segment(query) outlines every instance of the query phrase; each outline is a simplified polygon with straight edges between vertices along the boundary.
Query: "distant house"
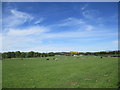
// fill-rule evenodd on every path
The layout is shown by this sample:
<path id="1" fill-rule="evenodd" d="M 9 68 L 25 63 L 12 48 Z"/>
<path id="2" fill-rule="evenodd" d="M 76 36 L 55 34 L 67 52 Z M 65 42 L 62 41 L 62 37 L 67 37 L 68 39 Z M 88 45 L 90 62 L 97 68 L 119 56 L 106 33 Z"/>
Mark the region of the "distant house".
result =
<path id="1" fill-rule="evenodd" d="M 82 55 L 72 55 L 75 56 L 85 56 L 81 54 Z"/>
<path id="2" fill-rule="evenodd" d="M 72 55 L 75 56 L 79 56 L 77 55 Z"/>
<path id="3" fill-rule="evenodd" d="M 57 56 L 67 56 L 65 55 L 54 55 Z"/>
<path id="4" fill-rule="evenodd" d="M 63 56 L 61 55 L 54 55 L 57 56 Z"/>
<path id="5" fill-rule="evenodd" d="M 81 55 L 78 56 L 85 56 L 81 54 Z"/>

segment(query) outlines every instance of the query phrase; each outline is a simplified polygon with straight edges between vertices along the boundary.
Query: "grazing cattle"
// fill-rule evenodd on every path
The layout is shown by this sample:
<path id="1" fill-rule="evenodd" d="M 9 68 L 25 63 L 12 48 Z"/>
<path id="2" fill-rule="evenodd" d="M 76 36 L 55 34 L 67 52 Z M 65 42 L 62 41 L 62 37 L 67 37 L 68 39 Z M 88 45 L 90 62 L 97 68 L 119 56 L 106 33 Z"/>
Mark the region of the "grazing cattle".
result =
<path id="1" fill-rule="evenodd" d="M 49 60 L 49 58 L 45 59 L 48 60 Z"/>
<path id="2" fill-rule="evenodd" d="M 102 58 L 104 57 L 99 57 Z"/>

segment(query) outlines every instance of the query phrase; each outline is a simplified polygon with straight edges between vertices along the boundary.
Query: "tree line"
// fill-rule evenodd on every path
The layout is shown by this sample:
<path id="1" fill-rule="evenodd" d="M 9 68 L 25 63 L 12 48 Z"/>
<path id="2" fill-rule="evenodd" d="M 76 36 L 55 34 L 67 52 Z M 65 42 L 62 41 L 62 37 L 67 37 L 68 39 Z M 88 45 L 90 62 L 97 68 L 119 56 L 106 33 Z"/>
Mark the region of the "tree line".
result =
<path id="1" fill-rule="evenodd" d="M 23 52 L 17 51 L 15 52 L 5 52 L 1 54 L 3 59 L 6 58 L 24 58 L 37 57 L 41 57 L 54 56 L 52 52 L 48 53 L 41 53 L 32 51 L 28 52 Z"/>
<path id="2" fill-rule="evenodd" d="M 15 52 L 8 52 L 0 53 L 2 58 L 2 59 L 7 58 L 23 58 L 38 57 L 45 57 L 59 55 L 69 56 L 78 55 L 91 55 L 102 56 L 100 55 L 105 56 L 110 56 L 108 55 L 115 56 L 119 56 L 120 52 L 120 51 L 113 51 L 105 52 L 107 51 L 95 52 L 55 52 L 43 53 L 31 51 L 29 52 L 23 52 L 17 51 Z"/>

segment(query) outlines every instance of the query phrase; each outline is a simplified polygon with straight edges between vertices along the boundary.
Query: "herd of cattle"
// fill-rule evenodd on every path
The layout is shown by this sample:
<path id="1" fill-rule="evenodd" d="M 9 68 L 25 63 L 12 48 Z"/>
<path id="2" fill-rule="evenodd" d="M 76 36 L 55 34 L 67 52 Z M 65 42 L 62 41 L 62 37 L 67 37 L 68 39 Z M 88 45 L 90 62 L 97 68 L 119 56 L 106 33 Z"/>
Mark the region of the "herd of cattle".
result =
<path id="1" fill-rule="evenodd" d="M 59 59 L 55 57 L 51 58 L 53 59 L 49 58 L 46 58 L 46 60 L 53 60 L 57 61 Z M 118 56 L 99 56 L 99 58 L 102 58 L 100 59 L 107 57 L 120 57 Z M 77 58 L 81 58 L 81 56 L 74 56 Z M 23 58 L 20 59 L 23 60 Z"/>
<path id="2" fill-rule="evenodd" d="M 57 58 L 53 58 L 53 60 L 57 60 Z M 46 60 L 50 60 L 48 57 Z"/>
<path id="3" fill-rule="evenodd" d="M 51 59 L 57 61 L 58 58 L 53 58 Z M 46 58 L 46 60 L 50 60 L 50 58 Z M 100 58 L 102 59 L 104 57 L 101 56 Z M 79 57 L 78 57 L 76 58 L 81 58 Z"/>

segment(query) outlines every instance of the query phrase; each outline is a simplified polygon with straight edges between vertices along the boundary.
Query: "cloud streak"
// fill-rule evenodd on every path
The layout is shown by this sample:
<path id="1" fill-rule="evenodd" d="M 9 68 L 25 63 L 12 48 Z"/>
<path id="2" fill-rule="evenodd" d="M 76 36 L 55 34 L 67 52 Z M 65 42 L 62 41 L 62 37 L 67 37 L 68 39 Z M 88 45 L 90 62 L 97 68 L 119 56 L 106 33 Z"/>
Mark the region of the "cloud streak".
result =
<path id="1" fill-rule="evenodd" d="M 101 24 L 105 24 L 101 22 L 103 22 L 103 18 L 101 17 L 99 17 L 99 11 L 92 9 L 88 9 L 90 5 L 86 4 L 81 9 L 81 14 L 82 14 L 84 18 L 71 16 L 68 15 L 68 16 L 64 18 L 53 23 L 52 20 L 55 18 L 49 19 L 51 21 L 47 21 L 47 18 L 43 18 L 43 16 L 39 16 L 39 18 L 30 14 L 30 13 L 20 11 L 16 9 L 11 9 L 10 11 L 10 15 L 7 17 L 3 19 L 4 30 L 3 35 L 3 50 L 6 51 L 18 50 L 27 51 L 35 50 L 36 51 L 71 51 L 69 50 L 77 51 L 79 50 L 84 51 L 105 49 L 116 48 L 117 41 L 115 41 L 117 36 L 117 32 L 115 32 L 116 28 L 110 28 L 103 26 L 98 25 Z M 107 46 L 108 44 L 110 45 L 111 44 L 113 46 Z M 45 24 L 45 23 L 49 23 L 49 25 L 47 24 Z M 12 21 L 11 23 L 9 22 Z M 43 23 L 41 22 L 44 22 L 44 24 Z M 1 36 L 0 38 L 1 40 Z M 93 45 L 92 43 L 93 41 Z"/>
<path id="2" fill-rule="evenodd" d="M 40 18 L 40 19 L 34 22 L 34 24 L 40 24 L 43 20 L 44 22 L 44 18 Z"/>
<path id="3" fill-rule="evenodd" d="M 45 27 L 39 26 L 33 26 L 28 28 L 22 29 L 9 29 L 9 30 L 7 34 L 7 35 L 12 36 L 22 36 L 33 35 L 40 34 L 49 30 Z"/>
<path id="4" fill-rule="evenodd" d="M 70 17 L 62 21 L 62 23 L 57 25 L 58 26 L 71 26 L 80 25 L 85 23 L 82 19 L 78 19 Z"/>
<path id="5" fill-rule="evenodd" d="M 13 9 L 11 10 L 10 11 L 11 15 L 6 18 L 5 16 L 3 19 L 3 26 L 6 27 L 11 28 L 12 27 L 16 27 L 25 23 L 26 22 L 31 21 L 33 18 L 34 17 L 24 12 L 18 11 Z"/>

